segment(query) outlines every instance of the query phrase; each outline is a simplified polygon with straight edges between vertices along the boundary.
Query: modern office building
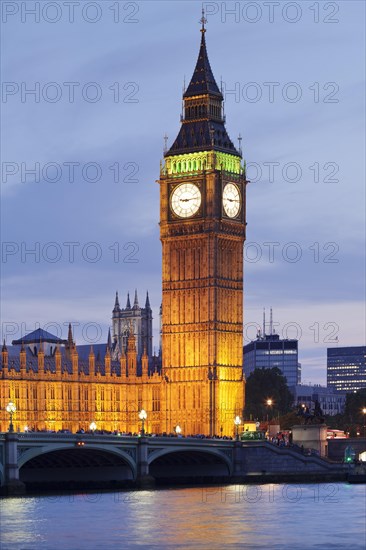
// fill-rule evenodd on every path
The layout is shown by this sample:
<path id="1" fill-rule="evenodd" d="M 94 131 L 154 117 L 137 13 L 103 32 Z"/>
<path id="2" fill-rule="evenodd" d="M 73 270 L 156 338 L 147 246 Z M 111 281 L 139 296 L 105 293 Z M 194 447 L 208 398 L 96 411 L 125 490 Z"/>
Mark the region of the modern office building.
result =
<path id="1" fill-rule="evenodd" d="M 288 386 L 294 386 L 301 383 L 301 365 L 298 361 L 298 340 L 294 339 L 280 339 L 279 335 L 275 334 L 273 330 L 272 315 L 272 310 L 269 330 L 269 334 L 266 333 L 265 315 L 263 319 L 263 330 L 258 332 L 255 340 L 244 346 L 244 371 L 246 378 L 253 372 L 255 368 L 271 368 L 275 367 L 279 368 L 284 376 L 286 377 Z"/>
<path id="2" fill-rule="evenodd" d="M 336 391 L 354 392 L 362 388 L 366 388 L 366 346 L 355 346 L 353 347 L 336 347 L 327 349 L 327 383 L 328 387 L 334 387 Z"/>
<path id="3" fill-rule="evenodd" d="M 322 410 L 325 415 L 335 415 L 343 412 L 346 398 L 346 392 L 338 392 L 332 387 L 327 387 L 319 385 L 296 385 L 289 388 L 294 397 L 293 406 L 305 405 L 310 411 L 314 410 L 316 401 L 318 401 Z"/>

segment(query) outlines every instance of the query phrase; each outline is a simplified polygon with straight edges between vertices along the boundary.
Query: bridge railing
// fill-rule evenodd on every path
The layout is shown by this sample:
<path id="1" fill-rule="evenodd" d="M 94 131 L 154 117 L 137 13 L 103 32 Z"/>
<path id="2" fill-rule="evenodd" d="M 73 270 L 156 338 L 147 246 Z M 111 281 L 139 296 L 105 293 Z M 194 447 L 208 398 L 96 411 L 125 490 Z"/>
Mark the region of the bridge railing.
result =
<path id="1" fill-rule="evenodd" d="M 52 440 L 56 441 L 60 440 L 75 441 L 83 440 L 90 441 L 100 440 L 117 442 L 118 441 L 136 441 L 142 437 L 139 435 L 117 434 L 91 433 L 47 432 L 44 431 L 40 432 L 15 432 L 20 441 L 45 440 L 49 441 Z M 152 444 L 155 442 L 171 444 L 183 443 L 198 444 L 196 445 L 214 444 L 225 445 L 229 447 L 235 442 L 230 439 L 189 436 L 182 437 L 166 436 L 154 436 L 146 435 L 146 439 Z M 0 433 L 0 440 L 5 440 L 6 432 Z"/>

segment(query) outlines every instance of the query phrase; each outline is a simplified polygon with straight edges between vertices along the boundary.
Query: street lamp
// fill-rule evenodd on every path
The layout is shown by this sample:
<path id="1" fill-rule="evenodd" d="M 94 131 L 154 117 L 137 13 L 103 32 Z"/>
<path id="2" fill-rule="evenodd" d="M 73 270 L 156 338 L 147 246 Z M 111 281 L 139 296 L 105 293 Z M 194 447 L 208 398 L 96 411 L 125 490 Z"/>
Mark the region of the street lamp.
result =
<path id="1" fill-rule="evenodd" d="M 93 435 L 94 435 L 95 431 L 97 427 L 96 423 L 94 422 L 96 421 L 92 421 L 90 424 L 89 428 Z"/>
<path id="2" fill-rule="evenodd" d="M 234 422 L 236 429 L 236 439 L 238 442 L 239 438 L 239 427 L 241 423 L 241 418 L 238 416 L 236 416 L 234 420 Z"/>
<path id="3" fill-rule="evenodd" d="M 10 417 L 9 432 L 14 432 L 14 427 L 12 422 L 13 416 L 13 415 L 16 411 L 16 407 L 14 403 L 10 401 L 6 407 L 6 411 L 9 413 Z"/>
<path id="4" fill-rule="evenodd" d="M 178 424 L 175 428 L 175 431 L 178 437 L 181 433 L 182 431 L 182 430 L 180 426 Z"/>
<path id="5" fill-rule="evenodd" d="M 145 410 L 143 409 L 142 409 L 139 414 L 139 417 L 142 422 L 141 436 L 143 436 L 145 433 L 144 427 L 145 421 L 147 418 L 147 414 Z"/>
<path id="6" fill-rule="evenodd" d="M 362 410 L 364 417 L 363 427 L 364 429 L 364 436 L 366 440 L 366 408 L 365 406 Z"/>
<path id="7" fill-rule="evenodd" d="M 271 399 L 267 399 L 266 403 L 267 407 L 267 424 L 269 420 L 269 409 L 273 404 L 273 400 Z"/>
<path id="8" fill-rule="evenodd" d="M 269 436 L 269 410 L 270 408 L 273 404 L 273 400 L 270 398 L 266 400 L 267 410 L 267 426 L 268 438 Z"/>

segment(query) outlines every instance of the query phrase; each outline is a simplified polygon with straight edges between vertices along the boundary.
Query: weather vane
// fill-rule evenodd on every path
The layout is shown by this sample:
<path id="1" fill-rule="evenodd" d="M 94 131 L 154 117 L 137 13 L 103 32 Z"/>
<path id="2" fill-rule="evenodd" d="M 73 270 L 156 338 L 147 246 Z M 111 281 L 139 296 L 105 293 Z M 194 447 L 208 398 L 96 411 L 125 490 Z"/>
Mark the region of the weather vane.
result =
<path id="1" fill-rule="evenodd" d="M 165 132 L 164 139 L 164 153 L 168 152 L 167 151 L 167 145 L 168 137 L 166 133 Z"/>
<path id="2" fill-rule="evenodd" d="M 199 22 L 200 22 L 202 26 L 201 28 L 201 32 L 206 32 L 205 25 L 207 23 L 207 19 L 205 17 L 205 11 L 203 7 L 202 9 L 202 16 Z"/>

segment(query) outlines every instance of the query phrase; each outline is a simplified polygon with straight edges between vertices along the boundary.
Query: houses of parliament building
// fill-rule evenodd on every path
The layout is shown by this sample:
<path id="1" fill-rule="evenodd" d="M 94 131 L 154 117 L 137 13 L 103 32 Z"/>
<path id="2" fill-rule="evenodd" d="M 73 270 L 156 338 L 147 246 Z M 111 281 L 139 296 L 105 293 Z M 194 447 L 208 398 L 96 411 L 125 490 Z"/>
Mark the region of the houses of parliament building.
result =
<path id="1" fill-rule="evenodd" d="M 178 424 L 184 434 L 233 435 L 235 415 L 242 416 L 244 406 L 243 343 L 243 248 L 246 227 L 245 208 L 246 179 L 241 150 L 236 150 L 226 130 L 223 109 L 223 96 L 215 81 L 207 54 L 205 20 L 203 16 L 199 54 L 192 78 L 183 95 L 184 110 L 178 135 L 170 148 L 165 150 L 160 170 L 160 237 L 162 245 L 162 279 L 161 340 L 158 354 L 153 354 L 152 331 L 152 313 L 148 294 L 143 308 L 139 303 L 137 294 L 122 307 L 117 293 L 112 314 L 112 329 L 106 344 L 87 348 L 75 344 L 70 326 L 67 340 L 62 340 L 41 329 L 2 347 L 0 371 L 0 431 L 8 430 L 9 416 L 5 409 L 10 400 L 16 405 L 13 421 L 15 430 L 24 431 L 25 427 L 38 430 L 88 430 L 92 420 L 100 430 L 137 433 L 141 426 L 138 414 L 142 408 L 147 412 L 146 431 L 153 433 L 173 432 Z"/>

